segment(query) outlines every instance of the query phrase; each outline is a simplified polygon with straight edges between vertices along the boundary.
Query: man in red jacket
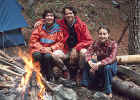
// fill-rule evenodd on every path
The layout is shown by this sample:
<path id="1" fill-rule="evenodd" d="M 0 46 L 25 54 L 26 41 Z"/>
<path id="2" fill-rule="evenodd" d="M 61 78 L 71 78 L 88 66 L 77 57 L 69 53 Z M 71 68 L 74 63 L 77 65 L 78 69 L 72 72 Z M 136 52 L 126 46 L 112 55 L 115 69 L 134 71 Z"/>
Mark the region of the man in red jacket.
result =
<path id="1" fill-rule="evenodd" d="M 77 67 L 80 67 L 84 64 L 81 64 L 81 62 L 83 63 L 84 55 L 87 50 L 86 50 L 92 42 L 92 36 L 91 36 L 87 26 L 77 15 L 76 17 L 77 12 L 76 9 L 70 6 L 65 6 L 67 7 L 64 7 L 62 11 L 63 15 L 63 19 L 59 20 L 57 20 L 57 22 L 63 30 L 64 32 L 64 40 L 63 38 L 64 46 L 64 51 L 67 56 L 69 59 L 69 64 L 70 66 L 68 67 L 70 71 L 71 79 L 75 79 L 77 75 L 78 70 L 79 68 Z M 35 26 L 35 27 L 39 24 L 43 24 L 44 21 L 42 19 L 36 23 Z M 76 62 L 78 65 L 75 66 Z"/>
<path id="2" fill-rule="evenodd" d="M 92 38 L 88 29 L 87 25 L 82 21 L 81 20 L 77 15 L 76 17 L 77 12 L 76 9 L 70 6 L 65 6 L 67 7 L 64 7 L 62 11 L 63 15 L 64 16 L 62 20 L 58 20 L 58 24 L 64 29 L 65 39 L 64 37 L 65 48 L 65 52 L 68 52 L 69 56 L 70 60 L 69 58 L 70 64 L 73 67 L 69 67 L 71 78 L 75 78 L 76 75 L 73 73 L 77 73 L 77 72 L 79 68 L 77 67 L 81 67 L 82 66 L 81 62 L 85 62 L 83 60 L 85 52 L 87 51 L 86 48 L 91 44 L 92 40 Z M 75 61 L 79 62 L 78 65 L 74 66 L 74 64 L 77 62 Z M 76 68 L 74 68 L 75 66 Z M 76 70 L 73 70 L 74 69 Z"/>

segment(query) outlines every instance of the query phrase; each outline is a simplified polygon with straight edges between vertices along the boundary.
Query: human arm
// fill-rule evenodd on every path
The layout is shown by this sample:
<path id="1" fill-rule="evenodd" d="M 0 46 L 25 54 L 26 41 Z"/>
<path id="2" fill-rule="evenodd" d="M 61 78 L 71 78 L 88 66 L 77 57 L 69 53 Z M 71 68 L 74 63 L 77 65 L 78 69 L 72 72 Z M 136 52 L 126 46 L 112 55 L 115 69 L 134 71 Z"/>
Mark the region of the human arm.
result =
<path id="1" fill-rule="evenodd" d="M 64 35 L 63 31 L 58 32 L 57 33 L 56 32 L 57 36 L 56 38 L 57 38 L 55 43 L 50 46 L 52 50 L 52 51 L 59 50 L 63 50 L 64 48 Z"/>
<path id="2" fill-rule="evenodd" d="M 35 21 L 34 28 L 35 28 L 43 24 L 44 24 L 45 19 L 39 19 L 36 23 Z"/>
<path id="3" fill-rule="evenodd" d="M 40 35 L 40 31 L 41 31 L 38 26 L 37 28 L 35 28 L 32 32 L 29 43 L 29 46 L 32 52 L 36 52 L 35 51 L 44 53 L 48 52 L 51 53 L 51 48 L 47 47 L 44 47 L 42 43 L 40 41 L 41 36 Z"/>

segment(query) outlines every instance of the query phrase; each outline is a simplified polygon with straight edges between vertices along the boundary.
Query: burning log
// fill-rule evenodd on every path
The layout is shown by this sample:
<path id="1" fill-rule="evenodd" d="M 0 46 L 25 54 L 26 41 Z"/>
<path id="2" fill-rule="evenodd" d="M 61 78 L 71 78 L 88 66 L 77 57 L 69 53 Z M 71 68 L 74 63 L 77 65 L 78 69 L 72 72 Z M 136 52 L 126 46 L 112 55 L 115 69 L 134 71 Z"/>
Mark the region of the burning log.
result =
<path id="1" fill-rule="evenodd" d="M 136 84 L 140 86 L 140 74 L 135 71 L 131 69 L 129 69 L 131 68 L 126 66 L 120 65 L 118 67 L 118 76 L 123 79 L 126 80 L 132 81 Z"/>
<path id="2" fill-rule="evenodd" d="M 36 72 L 32 72 L 32 76 L 30 80 L 31 80 L 30 83 L 30 91 L 31 91 L 30 95 L 31 97 L 30 96 L 31 100 L 38 100 L 38 91 L 39 93 L 38 89 L 36 77 Z"/>
<path id="3" fill-rule="evenodd" d="M 120 93 L 130 97 L 131 99 L 136 100 L 140 100 L 140 94 L 139 96 L 140 90 L 140 86 L 135 85 L 133 82 L 124 81 L 120 79 L 115 77 L 113 80 L 112 85 L 113 85 L 113 89 L 119 92 Z"/>
<path id="4" fill-rule="evenodd" d="M 140 63 L 140 55 L 125 55 L 121 56 L 117 56 L 117 60 L 119 64 L 123 64 L 134 63 Z"/>

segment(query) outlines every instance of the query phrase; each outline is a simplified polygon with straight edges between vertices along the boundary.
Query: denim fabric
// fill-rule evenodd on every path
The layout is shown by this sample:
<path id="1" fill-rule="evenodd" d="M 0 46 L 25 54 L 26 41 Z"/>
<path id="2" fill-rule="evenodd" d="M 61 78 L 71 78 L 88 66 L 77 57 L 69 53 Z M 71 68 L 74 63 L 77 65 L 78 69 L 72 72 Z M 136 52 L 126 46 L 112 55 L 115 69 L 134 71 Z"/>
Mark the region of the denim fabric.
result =
<path id="1" fill-rule="evenodd" d="M 105 81 L 105 90 L 107 94 L 112 93 L 112 80 L 114 75 L 116 75 L 117 71 L 117 62 L 115 62 L 115 63 L 107 65 L 104 67 L 104 71 Z"/>
<path id="2" fill-rule="evenodd" d="M 89 72 L 90 68 L 88 64 L 86 64 L 83 70 L 82 77 L 82 79 L 81 84 L 85 86 L 89 86 L 89 82 L 90 83 L 96 86 L 100 83 L 98 82 L 102 82 L 104 83 L 105 91 L 107 94 L 112 93 L 112 79 L 115 74 L 116 76 L 117 70 L 117 62 L 112 63 L 114 64 L 107 64 L 109 65 L 99 67 L 98 71 L 95 72 L 95 74 L 93 74 Z"/>

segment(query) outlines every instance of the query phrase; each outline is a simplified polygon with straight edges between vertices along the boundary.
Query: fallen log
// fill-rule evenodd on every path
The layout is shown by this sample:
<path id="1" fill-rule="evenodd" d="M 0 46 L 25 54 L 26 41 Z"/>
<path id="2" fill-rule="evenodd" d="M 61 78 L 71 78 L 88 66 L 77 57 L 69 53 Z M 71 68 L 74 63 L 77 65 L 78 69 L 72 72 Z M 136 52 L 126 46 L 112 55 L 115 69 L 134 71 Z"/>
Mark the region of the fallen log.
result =
<path id="1" fill-rule="evenodd" d="M 117 75 L 124 80 L 127 80 L 132 81 L 136 84 L 140 86 L 140 74 L 135 71 L 131 69 L 129 69 L 131 68 L 126 66 L 120 65 L 118 67 L 118 71 Z"/>
<path id="2" fill-rule="evenodd" d="M 135 63 L 140 63 L 140 55 L 125 55 L 121 56 L 117 56 L 117 62 L 120 64 L 125 64 L 133 63 L 137 64 Z"/>
<path id="3" fill-rule="evenodd" d="M 119 92 L 121 94 L 125 95 L 133 100 L 140 100 L 140 86 L 138 86 L 132 82 L 126 81 L 124 81 L 116 77 L 115 77 L 112 82 L 112 85 L 114 90 Z"/>

